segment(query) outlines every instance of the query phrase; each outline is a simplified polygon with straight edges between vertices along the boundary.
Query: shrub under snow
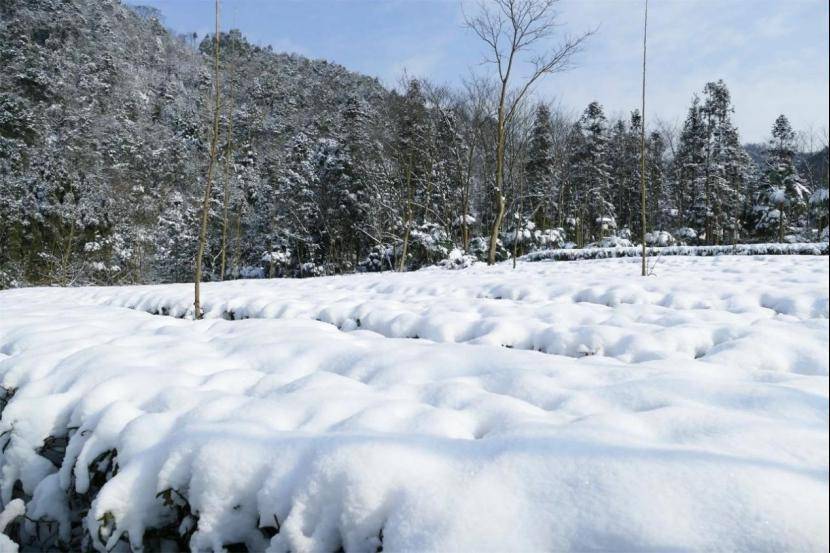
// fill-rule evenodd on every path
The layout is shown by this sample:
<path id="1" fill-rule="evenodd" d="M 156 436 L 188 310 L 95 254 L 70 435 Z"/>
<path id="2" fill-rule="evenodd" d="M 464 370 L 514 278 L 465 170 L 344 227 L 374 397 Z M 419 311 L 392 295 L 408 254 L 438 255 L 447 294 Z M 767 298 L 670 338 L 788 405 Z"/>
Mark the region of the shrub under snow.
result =
<path id="1" fill-rule="evenodd" d="M 650 232 L 646 233 L 645 238 L 646 245 L 662 247 L 671 246 L 676 244 L 675 238 L 668 232 L 660 230 Z"/>
<path id="2" fill-rule="evenodd" d="M 609 236 L 598 241 L 587 245 L 585 249 L 600 248 L 629 248 L 633 246 L 632 242 L 629 239 L 616 236 Z"/>
<path id="3" fill-rule="evenodd" d="M 207 550 L 292 551 L 450 551 L 679 550 L 810 551 L 827 549 L 828 491 L 828 260 L 817 257 L 667 257 L 657 278 L 638 278 L 638 260 L 619 259 L 574 263 L 529 263 L 473 266 L 463 271 L 425 270 L 402 274 L 337 276 L 303 280 L 237 281 L 203 284 L 204 321 L 182 320 L 192 308 L 192 285 L 14 290 L 0 292 L 0 499 L 7 534 L 25 550 Z"/>
<path id="4" fill-rule="evenodd" d="M 461 250 L 455 247 L 448 255 L 447 259 L 443 260 L 438 263 L 438 266 L 448 269 L 464 269 L 470 267 L 479 260 L 475 256 L 466 254 Z"/>
<path id="5" fill-rule="evenodd" d="M 827 255 L 830 251 L 827 243 L 784 243 L 746 244 L 711 246 L 683 246 L 647 247 L 647 255 L 652 257 L 671 256 L 708 256 L 731 255 Z M 582 249 L 568 249 L 548 250 L 530 253 L 520 258 L 525 261 L 597 259 L 623 257 L 638 257 L 642 255 L 642 247 L 626 246 L 620 245 L 616 247 L 590 247 Z"/>

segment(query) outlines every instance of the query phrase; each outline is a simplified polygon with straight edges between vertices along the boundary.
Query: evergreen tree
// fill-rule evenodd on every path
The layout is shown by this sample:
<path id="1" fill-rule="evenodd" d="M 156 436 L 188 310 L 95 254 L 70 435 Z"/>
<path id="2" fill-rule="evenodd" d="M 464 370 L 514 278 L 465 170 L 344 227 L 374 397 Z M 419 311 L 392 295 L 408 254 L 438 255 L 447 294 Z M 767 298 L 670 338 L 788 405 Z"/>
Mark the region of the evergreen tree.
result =
<path id="1" fill-rule="evenodd" d="M 809 191 L 804 184 L 795 166 L 795 135 L 786 116 L 780 115 L 773 124 L 765 162 L 766 192 L 765 196 L 766 204 L 762 204 L 760 208 L 763 214 L 759 222 L 759 228 L 768 232 L 775 229 L 779 243 L 784 241 L 786 225 L 795 225 L 799 223 L 799 218 L 805 213 Z"/>
<path id="2" fill-rule="evenodd" d="M 640 154 L 640 132 L 641 118 L 638 110 L 634 110 L 631 114 L 627 125 L 625 121 L 620 120 L 615 123 L 610 140 L 610 153 L 609 162 L 612 168 L 613 179 L 613 200 L 616 217 L 619 224 L 628 233 L 639 235 L 640 221 L 640 175 L 641 171 Z"/>
<path id="3" fill-rule="evenodd" d="M 731 115 L 734 111 L 728 89 L 721 79 L 720 81 L 707 83 L 704 89 L 705 100 L 702 109 L 702 115 L 705 122 L 706 142 L 706 154 L 704 190 L 705 214 L 703 221 L 703 230 L 709 243 L 716 243 L 725 240 L 727 232 L 736 233 L 738 228 L 746 160 L 746 156 L 740 144 L 737 131 L 731 121 Z"/>
<path id="4" fill-rule="evenodd" d="M 648 137 L 646 147 L 648 200 L 647 209 L 647 223 L 651 229 L 664 230 L 671 228 L 673 221 L 672 213 L 673 205 L 666 184 L 665 155 L 666 147 L 663 137 L 657 132 L 652 132 Z"/>
<path id="5" fill-rule="evenodd" d="M 396 133 L 393 146 L 393 156 L 396 162 L 398 207 L 400 205 L 402 235 L 398 267 L 401 271 L 407 267 L 411 253 L 409 249 L 412 232 L 417 225 L 416 216 L 424 211 L 416 209 L 416 204 L 423 196 L 429 176 L 428 169 L 427 143 L 429 130 L 426 110 L 421 83 L 416 79 L 412 79 L 407 82 L 406 93 L 398 100 L 396 112 Z"/>
<path id="6" fill-rule="evenodd" d="M 699 98 L 695 96 L 689 109 L 680 136 L 677 156 L 674 161 L 676 167 L 677 181 L 674 187 L 674 203 L 678 212 L 678 220 L 682 227 L 692 229 L 696 237 L 708 214 L 706 192 L 706 177 L 705 173 L 707 140 L 706 130 Z"/>
<path id="7" fill-rule="evenodd" d="M 550 110 L 546 104 L 540 102 L 536 109 L 533 123 L 525 168 L 526 177 L 526 191 L 525 195 L 529 201 L 536 226 L 541 229 L 549 228 L 551 224 L 549 217 L 556 194 L 554 187 L 554 178 L 555 164 L 553 148 L 553 136 Z"/>
<path id="8" fill-rule="evenodd" d="M 612 201 L 612 179 L 611 168 L 609 164 L 607 122 L 601 106 L 598 102 L 591 102 L 579 120 L 575 146 L 571 158 L 573 195 L 576 209 L 575 218 L 575 237 L 580 245 L 608 234 L 617 228 L 614 209 Z"/>

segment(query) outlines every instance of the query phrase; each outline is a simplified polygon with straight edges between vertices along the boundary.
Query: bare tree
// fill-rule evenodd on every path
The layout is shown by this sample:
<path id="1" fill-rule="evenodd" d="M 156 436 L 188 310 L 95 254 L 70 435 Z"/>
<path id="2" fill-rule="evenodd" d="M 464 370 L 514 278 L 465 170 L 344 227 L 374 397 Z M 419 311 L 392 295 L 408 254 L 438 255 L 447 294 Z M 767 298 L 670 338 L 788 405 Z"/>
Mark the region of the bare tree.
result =
<path id="1" fill-rule="evenodd" d="M 490 115 L 493 110 L 491 105 L 495 89 L 495 83 L 488 79 L 473 75 L 464 82 L 464 95 L 463 104 L 466 110 L 466 116 L 469 122 L 465 132 L 466 140 L 470 145 L 466 162 L 465 177 L 463 183 L 461 216 L 462 244 L 465 252 L 469 251 L 471 229 L 470 225 L 473 221 L 470 217 L 473 211 L 474 189 L 480 187 L 483 180 L 481 173 L 489 174 L 487 156 L 481 153 L 489 150 L 491 133 L 488 132 Z"/>
<path id="2" fill-rule="evenodd" d="M 220 96 L 219 62 L 220 46 L 219 0 L 215 0 L 215 37 L 214 60 L 214 94 L 215 98 L 210 146 L 210 154 L 202 206 L 201 223 L 197 253 L 195 263 L 194 294 L 194 319 L 201 319 L 202 315 L 200 303 L 200 284 L 202 276 L 202 264 L 207 232 L 209 209 L 213 175 L 217 154 L 217 146 L 219 130 Z"/>
<path id="3" fill-rule="evenodd" d="M 533 111 L 526 102 L 519 105 L 514 113 L 513 122 L 505 138 L 506 149 L 511 155 L 506 155 L 504 165 L 508 179 L 512 186 L 510 191 L 512 198 L 511 204 L 506 207 L 506 213 L 512 213 L 515 227 L 513 246 L 513 254 L 512 267 L 516 269 L 516 262 L 519 252 L 519 238 L 524 224 L 523 211 L 525 207 L 525 200 L 528 200 L 526 184 L 527 151 L 531 134 L 533 115 Z"/>
<path id="4" fill-rule="evenodd" d="M 488 55 L 485 61 L 496 66 L 499 84 L 497 127 L 496 164 L 494 191 L 496 199 L 496 215 L 492 226 L 489 247 L 488 264 L 494 264 L 498 235 L 505 215 L 506 203 L 504 192 L 505 131 L 518 105 L 531 88 L 541 77 L 568 69 L 573 55 L 579 51 L 586 40 L 594 32 L 588 32 L 576 37 L 567 37 L 558 46 L 542 48 L 541 54 L 533 51 L 552 37 L 557 26 L 557 19 L 554 7 L 558 0 L 492 0 L 481 4 L 478 15 L 466 18 L 467 26 L 487 45 Z M 516 88 L 511 88 L 511 81 L 519 63 L 528 63 L 531 68 L 530 74 L 524 78 Z"/>

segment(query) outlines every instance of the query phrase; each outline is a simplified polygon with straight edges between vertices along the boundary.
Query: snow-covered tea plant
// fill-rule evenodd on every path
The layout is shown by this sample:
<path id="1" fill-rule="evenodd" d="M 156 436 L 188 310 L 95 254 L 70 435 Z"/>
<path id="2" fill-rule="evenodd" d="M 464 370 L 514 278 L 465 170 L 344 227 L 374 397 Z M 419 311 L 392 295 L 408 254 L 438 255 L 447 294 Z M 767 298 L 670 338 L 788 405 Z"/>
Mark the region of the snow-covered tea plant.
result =
<path id="1" fill-rule="evenodd" d="M 663 256 L 655 278 L 639 278 L 639 260 L 623 258 L 561 263 L 475 264 L 463 270 L 425 269 L 409 273 L 375 273 L 307 279 L 243 280 L 203 285 L 205 320 L 190 319 L 192 284 L 94 288 L 36 288 L 0 291 L 0 519 L 5 525 L 4 552 L 11 540 L 23 549 L 122 551 L 131 550 L 388 551 L 729 549 L 753 551 L 820 550 L 827 548 L 828 349 L 828 257 L 807 255 L 749 256 Z"/>

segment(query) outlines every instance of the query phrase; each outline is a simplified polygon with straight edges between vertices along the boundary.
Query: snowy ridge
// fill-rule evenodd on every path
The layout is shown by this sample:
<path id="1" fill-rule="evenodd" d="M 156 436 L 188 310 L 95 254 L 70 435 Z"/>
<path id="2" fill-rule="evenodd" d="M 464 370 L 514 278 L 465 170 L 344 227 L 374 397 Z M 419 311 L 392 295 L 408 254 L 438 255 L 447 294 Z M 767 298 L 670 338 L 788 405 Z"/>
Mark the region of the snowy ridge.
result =
<path id="1" fill-rule="evenodd" d="M 523 264 L 514 272 L 507 263 L 490 268 L 480 265 L 460 272 L 430 269 L 411 274 L 386 273 L 310 279 L 256 280 L 205 284 L 203 304 L 206 318 L 243 319 L 310 319 L 332 324 L 343 330 L 368 330 L 387 337 L 510 347 L 572 357 L 605 356 L 629 362 L 674 358 L 712 360 L 725 357 L 738 358 L 758 369 L 828 374 L 827 357 L 811 336 L 821 336 L 824 329 L 806 321 L 828 318 L 828 287 L 821 275 L 827 270 L 828 258 L 810 257 L 795 265 L 787 258 L 718 257 L 702 263 L 694 258 L 654 258 L 656 277 L 640 281 L 637 259 L 595 260 L 584 264 Z M 192 317 L 192 285 L 80 289 L 72 293 L 76 301 L 111 305 L 178 317 Z M 799 354 L 784 354 L 776 349 L 775 335 L 792 334 Z M 802 320 L 795 335 L 791 321 L 782 321 L 778 314 Z M 756 271 L 763 270 L 764 280 L 755 282 Z M 40 289 L 49 298 L 51 290 Z"/>
<path id="2" fill-rule="evenodd" d="M 679 246 L 647 247 L 647 255 L 652 257 L 669 256 L 704 256 L 737 255 L 826 255 L 830 252 L 830 245 L 825 241 L 815 243 L 769 243 L 708 246 Z M 561 260 L 565 261 L 627 257 L 639 257 L 643 254 L 641 247 L 610 247 L 605 248 L 561 249 L 544 250 L 530 253 L 519 258 L 526 261 Z"/>
<path id="3" fill-rule="evenodd" d="M 190 285 L 88 289 L 25 289 L 0 292 L 0 435 L 0 500 L 24 499 L 26 514 L 14 538 L 34 545 L 156 550 L 165 544 L 205 551 L 240 544 L 254 551 L 404 551 L 717 549 L 751 551 L 821 551 L 828 547 L 828 258 L 806 257 L 670 258 L 657 265 L 657 278 L 636 278 L 637 261 L 624 259 L 557 264 L 502 265 L 458 271 L 429 270 L 399 275 L 364 275 L 292 281 L 243 281 L 204 285 L 210 319 L 198 322 L 141 312 L 152 309 L 186 310 Z M 512 332 L 521 338 L 524 326 L 567 324 L 596 330 L 580 339 L 617 337 L 592 354 L 565 356 L 496 346 Z M 410 313 L 434 319 L 435 333 L 504 321 L 475 343 L 393 338 L 364 327 L 390 308 L 406 332 Z M 228 309 L 247 310 L 248 320 L 222 320 Z M 364 315 L 359 328 L 345 333 L 355 309 Z M 308 316 L 328 308 L 329 323 Z M 682 348 L 688 342 L 701 348 L 697 354 Z"/>

